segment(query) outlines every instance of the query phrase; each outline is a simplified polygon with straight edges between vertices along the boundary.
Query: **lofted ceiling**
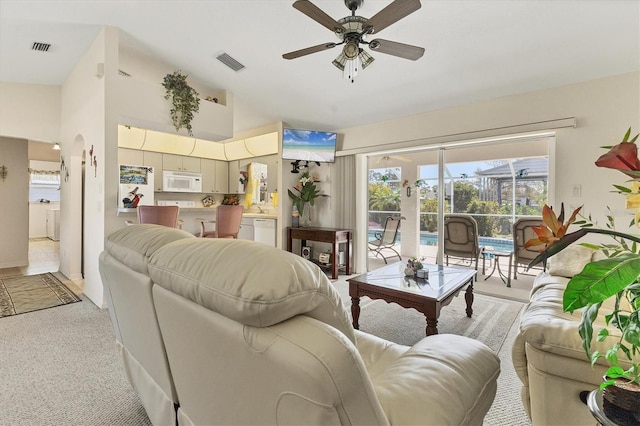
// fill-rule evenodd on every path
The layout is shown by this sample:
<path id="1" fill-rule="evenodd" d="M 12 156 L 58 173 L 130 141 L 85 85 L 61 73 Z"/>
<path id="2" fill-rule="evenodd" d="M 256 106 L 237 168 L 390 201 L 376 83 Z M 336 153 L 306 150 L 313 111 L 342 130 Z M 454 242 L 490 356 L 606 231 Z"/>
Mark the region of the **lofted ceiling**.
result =
<path id="1" fill-rule="evenodd" d="M 293 0 L 165 0 L 159 1 L 71 0 L 0 0 L 0 81 L 61 85 L 104 25 L 118 27 L 122 32 L 121 42 L 129 44 L 129 48 L 172 65 L 209 86 L 229 91 L 234 97 L 234 134 L 279 121 L 302 129 L 335 130 L 510 95 L 571 84 L 640 69 L 640 2 L 636 0 L 422 0 L 422 8 L 380 32 L 379 38 L 425 47 L 425 55 L 415 62 L 372 51 L 375 62 L 360 73 L 353 84 L 331 63 L 341 47 L 291 60 L 282 59 L 283 53 L 338 40 L 333 33 L 293 8 Z M 312 0 L 315 4 L 335 20 L 350 15 L 342 0 Z M 356 14 L 369 18 L 388 5 L 392 0 L 366 0 Z M 246 67 L 235 73 L 215 58 L 222 53 L 228 53 Z M 33 41 L 53 44 L 47 53 L 31 51 Z"/>

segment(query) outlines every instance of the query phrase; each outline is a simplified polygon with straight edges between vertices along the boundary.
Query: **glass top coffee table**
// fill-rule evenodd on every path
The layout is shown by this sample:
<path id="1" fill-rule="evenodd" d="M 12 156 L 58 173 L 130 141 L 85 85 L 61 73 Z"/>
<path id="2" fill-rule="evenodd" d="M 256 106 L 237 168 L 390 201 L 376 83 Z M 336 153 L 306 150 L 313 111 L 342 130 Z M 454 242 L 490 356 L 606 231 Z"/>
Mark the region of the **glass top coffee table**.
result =
<path id="1" fill-rule="evenodd" d="M 406 277 L 404 273 L 405 266 L 404 262 L 397 262 L 347 280 L 349 284 L 349 292 L 352 302 L 351 308 L 354 328 L 359 329 L 360 303 L 360 297 L 367 296 L 372 299 L 382 299 L 389 303 L 394 302 L 406 308 L 413 308 L 426 315 L 426 335 L 438 334 L 437 324 L 441 309 L 449 304 L 465 286 L 466 313 L 468 317 L 472 317 L 473 289 L 473 282 L 477 271 L 470 269 L 426 264 L 422 264 L 429 272 L 428 279 Z"/>

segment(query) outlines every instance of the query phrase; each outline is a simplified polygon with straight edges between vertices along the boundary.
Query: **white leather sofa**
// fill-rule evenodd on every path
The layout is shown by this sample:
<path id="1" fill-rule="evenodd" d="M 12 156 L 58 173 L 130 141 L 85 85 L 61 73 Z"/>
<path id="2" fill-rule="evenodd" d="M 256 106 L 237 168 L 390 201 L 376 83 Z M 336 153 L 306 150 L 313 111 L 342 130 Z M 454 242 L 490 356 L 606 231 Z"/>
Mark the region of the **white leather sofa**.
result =
<path id="1" fill-rule="evenodd" d="M 128 375 L 138 393 L 147 393 L 141 399 L 154 424 L 172 424 L 171 406 L 180 425 L 243 424 L 409 424 L 432 425 L 481 424 L 495 397 L 500 360 L 487 346 L 473 339 L 454 335 L 430 335 L 411 347 L 398 345 L 353 329 L 349 314 L 325 274 L 316 265 L 290 253 L 250 241 L 194 238 L 179 230 L 152 225 L 133 225 L 109 235 L 99 266 L 107 289 L 109 307 Z M 136 328 L 139 341 L 131 340 L 123 330 Z M 161 375 L 153 374 L 152 369 L 163 371 Z"/>
<path id="2" fill-rule="evenodd" d="M 524 406 L 534 425 L 583 425 L 596 423 L 588 408 L 580 399 L 581 392 L 594 390 L 600 385 L 607 366 L 602 360 L 592 367 L 584 352 L 578 331 L 581 315 L 579 310 L 572 313 L 563 312 L 562 305 L 563 294 L 570 277 L 582 271 L 584 265 L 601 254 L 575 244 L 550 259 L 548 271 L 540 273 L 535 279 L 530 296 L 530 300 L 521 313 L 519 332 L 514 342 L 512 353 L 513 365 L 522 383 L 521 396 Z M 603 308 L 594 325 L 594 339 L 591 350 L 606 350 L 602 343 L 595 341 L 595 336 L 600 328 L 605 326 L 602 316 Z"/>

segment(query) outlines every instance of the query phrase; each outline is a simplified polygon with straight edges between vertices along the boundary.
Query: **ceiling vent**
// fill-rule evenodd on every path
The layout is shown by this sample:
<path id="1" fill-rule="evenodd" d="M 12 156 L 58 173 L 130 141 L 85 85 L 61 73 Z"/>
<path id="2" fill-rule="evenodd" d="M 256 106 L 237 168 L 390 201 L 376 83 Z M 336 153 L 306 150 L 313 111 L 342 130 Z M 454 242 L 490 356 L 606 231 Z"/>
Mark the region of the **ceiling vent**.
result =
<path id="1" fill-rule="evenodd" d="M 226 53 L 224 53 L 217 56 L 217 59 L 230 68 L 236 72 L 244 68 L 245 66 L 232 57 Z"/>
<path id="2" fill-rule="evenodd" d="M 128 73 L 124 71 L 119 69 L 118 72 L 119 75 L 125 77 L 130 77 L 132 76 Z"/>
<path id="3" fill-rule="evenodd" d="M 34 42 L 32 45 L 32 50 L 36 51 L 47 52 L 51 46 L 51 44 L 39 42 Z"/>

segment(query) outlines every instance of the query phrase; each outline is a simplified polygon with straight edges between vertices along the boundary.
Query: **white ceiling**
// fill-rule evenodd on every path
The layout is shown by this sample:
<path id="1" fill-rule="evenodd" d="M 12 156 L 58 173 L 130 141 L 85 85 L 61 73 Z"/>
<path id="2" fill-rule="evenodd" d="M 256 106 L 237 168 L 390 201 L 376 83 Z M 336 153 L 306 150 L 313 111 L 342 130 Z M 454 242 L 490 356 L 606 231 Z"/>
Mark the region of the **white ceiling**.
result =
<path id="1" fill-rule="evenodd" d="M 61 85 L 104 24 L 117 27 L 124 32 L 122 39 L 132 47 L 168 63 L 212 87 L 226 89 L 235 96 L 234 132 L 242 131 L 279 121 L 298 128 L 335 130 L 503 96 L 570 84 L 640 69 L 640 0 L 422 0 L 422 8 L 380 32 L 376 37 L 425 47 L 425 55 L 416 62 L 374 52 L 375 62 L 361 73 L 353 84 L 342 78 L 341 72 L 330 63 L 339 54 L 339 47 L 293 60 L 282 60 L 282 53 L 337 40 L 334 34 L 292 7 L 293 0 L 183 0 L 139 1 L 0 0 L 0 81 Z M 319 7 L 336 20 L 350 14 L 342 0 L 312 0 Z M 391 0 L 366 0 L 357 14 L 369 18 L 389 4 Z M 235 73 L 214 58 L 225 51 L 247 67 Z M 34 41 L 52 43 L 49 54 L 29 50 Z"/>

